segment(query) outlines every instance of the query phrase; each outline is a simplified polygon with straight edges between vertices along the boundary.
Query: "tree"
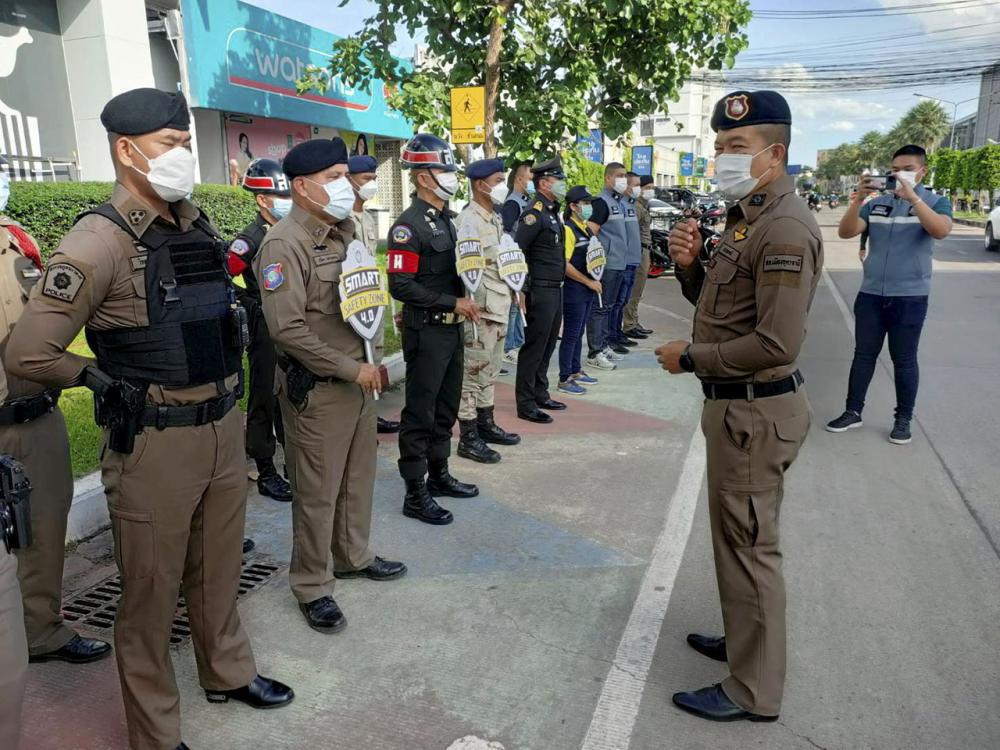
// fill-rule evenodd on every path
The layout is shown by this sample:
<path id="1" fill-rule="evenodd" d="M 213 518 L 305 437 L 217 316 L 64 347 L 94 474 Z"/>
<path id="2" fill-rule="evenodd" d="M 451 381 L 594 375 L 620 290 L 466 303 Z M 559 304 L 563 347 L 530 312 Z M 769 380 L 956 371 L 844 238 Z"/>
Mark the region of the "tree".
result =
<path id="1" fill-rule="evenodd" d="M 915 144 L 923 147 L 929 152 L 933 152 L 935 148 L 949 132 L 951 127 L 951 119 L 942 106 L 937 101 L 925 100 L 912 107 L 900 120 L 887 137 L 887 141 L 892 145 L 893 149 L 906 144 Z"/>
<path id="2" fill-rule="evenodd" d="M 858 142 L 860 160 L 863 165 L 863 169 L 868 169 L 874 172 L 880 171 L 887 166 L 886 152 L 887 148 L 886 137 L 877 130 L 872 130 L 865 133 Z"/>
<path id="3" fill-rule="evenodd" d="M 484 85 L 486 96 L 486 155 L 494 156 L 500 144 L 508 155 L 524 159 L 588 131 L 591 117 L 612 140 L 625 133 L 639 116 L 666 109 L 694 68 L 717 70 L 732 66 L 736 54 L 748 44 L 742 29 L 751 19 L 748 0 L 688 0 L 668 3 L 654 0 L 384 0 L 356 35 L 335 41 L 328 71 L 307 68 L 298 90 L 325 90 L 333 73 L 349 85 L 366 88 L 378 77 L 394 91 L 389 102 L 417 127 L 443 135 L 450 122 L 448 91 L 454 86 Z M 420 30 L 425 31 L 426 62 L 414 69 L 389 54 L 400 26 L 412 37 Z"/>

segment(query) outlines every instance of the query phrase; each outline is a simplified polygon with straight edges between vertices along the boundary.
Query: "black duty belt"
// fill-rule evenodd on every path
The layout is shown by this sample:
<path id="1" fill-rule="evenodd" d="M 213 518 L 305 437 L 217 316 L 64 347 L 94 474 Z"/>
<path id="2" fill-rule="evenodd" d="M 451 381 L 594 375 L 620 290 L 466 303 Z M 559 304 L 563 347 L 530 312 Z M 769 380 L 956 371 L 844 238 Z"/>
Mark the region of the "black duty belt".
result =
<path id="1" fill-rule="evenodd" d="M 161 430 L 171 427 L 199 426 L 222 419 L 235 405 L 238 399 L 235 390 L 214 399 L 196 404 L 181 406 L 170 406 L 164 405 L 144 407 L 137 415 L 137 422 L 140 427 L 154 427 Z"/>
<path id="2" fill-rule="evenodd" d="M 52 390 L 10 400 L 0 405 L 0 426 L 5 426 L 28 423 L 54 410 L 60 397 L 60 391 Z"/>
<path id="3" fill-rule="evenodd" d="M 416 309 L 408 308 L 406 315 L 416 322 L 426 325 L 453 325 L 463 322 L 464 318 L 459 314 L 452 312 L 438 312 L 421 309 Z"/>
<path id="4" fill-rule="evenodd" d="M 278 368 L 287 374 L 290 368 L 295 367 L 301 367 L 304 371 L 306 368 L 298 363 L 291 360 L 285 356 L 280 356 L 277 361 Z M 345 382 L 336 376 L 320 376 L 308 371 L 315 382 Z"/>
<path id="5" fill-rule="evenodd" d="M 548 288 L 562 288 L 564 283 L 563 281 L 558 281 L 539 279 L 532 279 L 530 283 L 531 287 Z"/>
<path id="6" fill-rule="evenodd" d="M 804 378 L 798 370 L 791 375 L 780 380 L 755 383 L 751 382 L 741 383 L 718 383 L 702 382 L 702 387 L 706 398 L 713 400 L 743 400 L 752 401 L 756 399 L 772 397 L 796 391 L 804 382 Z"/>

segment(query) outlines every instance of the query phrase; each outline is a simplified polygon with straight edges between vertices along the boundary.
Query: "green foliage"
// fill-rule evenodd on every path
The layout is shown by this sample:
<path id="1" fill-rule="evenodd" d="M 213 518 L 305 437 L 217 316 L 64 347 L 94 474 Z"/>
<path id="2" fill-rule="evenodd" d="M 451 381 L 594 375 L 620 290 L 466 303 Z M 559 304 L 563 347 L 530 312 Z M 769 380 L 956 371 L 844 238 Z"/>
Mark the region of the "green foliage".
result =
<path id="1" fill-rule="evenodd" d="M 598 164 L 583 157 L 579 150 L 570 149 L 562 154 L 564 168 L 567 178 L 567 186 L 572 187 L 578 185 L 585 185 L 589 192 L 594 195 L 604 189 L 604 168 L 602 164 Z"/>
<path id="2" fill-rule="evenodd" d="M 951 118 L 938 101 L 924 100 L 912 107 L 886 136 L 885 140 L 892 145 L 892 150 L 906 144 L 917 144 L 931 153 L 950 131 L 951 125 Z"/>
<path id="3" fill-rule="evenodd" d="M 12 184 L 10 199 L 6 213 L 19 222 L 35 237 L 41 246 L 43 258 L 47 258 L 72 226 L 77 216 L 84 211 L 107 201 L 112 193 L 113 184 L 102 182 L 71 182 L 61 183 L 17 182 Z M 256 210 L 252 196 L 242 188 L 202 183 L 195 188 L 193 199 L 208 215 L 225 238 L 232 238 L 255 218 Z"/>
<path id="4" fill-rule="evenodd" d="M 384 0 L 358 33 L 335 42 L 328 72 L 307 68 L 298 90 L 325 90 L 332 73 L 350 85 L 366 89 L 376 77 L 388 83 L 394 91 L 389 101 L 418 128 L 444 134 L 450 122 L 448 91 L 451 87 L 487 84 L 486 56 L 491 29 L 501 31 L 495 132 L 501 151 L 509 158 L 529 158 L 590 129 L 589 117 L 613 140 L 627 131 L 638 117 L 659 110 L 664 112 L 694 68 L 717 70 L 732 66 L 736 53 L 748 46 L 744 29 L 751 17 L 748 0 L 687 0 L 678 3 L 659 0 L 519 0 Z M 420 31 L 427 48 L 427 62 L 415 70 L 395 60 L 389 52 L 397 40 L 397 27 L 414 37 Z"/>

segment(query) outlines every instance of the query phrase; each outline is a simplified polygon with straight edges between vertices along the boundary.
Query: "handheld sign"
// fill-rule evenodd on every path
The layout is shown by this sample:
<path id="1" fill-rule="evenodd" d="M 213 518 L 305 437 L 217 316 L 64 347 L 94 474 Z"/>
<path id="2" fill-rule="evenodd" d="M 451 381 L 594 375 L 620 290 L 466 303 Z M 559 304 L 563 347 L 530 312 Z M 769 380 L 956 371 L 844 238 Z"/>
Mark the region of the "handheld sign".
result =
<path id="1" fill-rule="evenodd" d="M 606 254 L 603 246 L 597 237 L 591 237 L 588 245 L 586 257 L 586 267 L 590 276 L 597 281 L 601 281 L 606 265 Z M 602 295 L 599 293 L 598 298 L 599 307 L 603 307 Z"/>
<path id="2" fill-rule="evenodd" d="M 470 299 L 474 298 L 474 294 L 481 284 L 484 274 L 486 264 L 481 241 L 473 228 L 466 223 L 459 227 L 456 248 L 456 269 L 466 288 Z M 473 323 L 474 338 L 478 339 L 478 327 Z"/>
<path id="3" fill-rule="evenodd" d="M 380 330 L 389 300 L 389 295 L 385 288 L 383 276 L 376 264 L 374 256 L 362 242 L 355 240 L 348 245 L 346 257 L 342 264 L 342 271 L 339 283 L 340 309 L 343 318 L 364 341 L 366 359 L 369 364 L 374 364 L 372 342 Z M 378 391 L 372 394 L 378 400 Z"/>
<path id="4" fill-rule="evenodd" d="M 498 272 L 501 278 L 513 292 L 516 300 L 517 294 L 522 290 L 526 280 L 528 268 L 524 254 L 510 235 L 504 234 L 501 239 L 497 255 Z M 524 313 L 521 309 L 522 322 L 524 322 Z"/>

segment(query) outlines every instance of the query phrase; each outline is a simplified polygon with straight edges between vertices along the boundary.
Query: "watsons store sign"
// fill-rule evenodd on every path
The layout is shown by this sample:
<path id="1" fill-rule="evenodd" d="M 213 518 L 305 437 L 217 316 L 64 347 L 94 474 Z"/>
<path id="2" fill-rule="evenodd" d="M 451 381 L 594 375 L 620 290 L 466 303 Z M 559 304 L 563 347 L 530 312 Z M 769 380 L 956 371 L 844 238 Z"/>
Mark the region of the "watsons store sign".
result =
<path id="1" fill-rule="evenodd" d="M 185 0 L 182 4 L 192 106 L 288 120 L 400 138 L 407 138 L 413 130 L 403 117 L 387 105 L 388 87 L 378 80 L 367 90 L 348 87 L 337 75 L 331 77 L 326 91 L 297 94 L 296 83 L 310 65 L 326 70 L 333 42 L 337 36 L 236 0 Z"/>

